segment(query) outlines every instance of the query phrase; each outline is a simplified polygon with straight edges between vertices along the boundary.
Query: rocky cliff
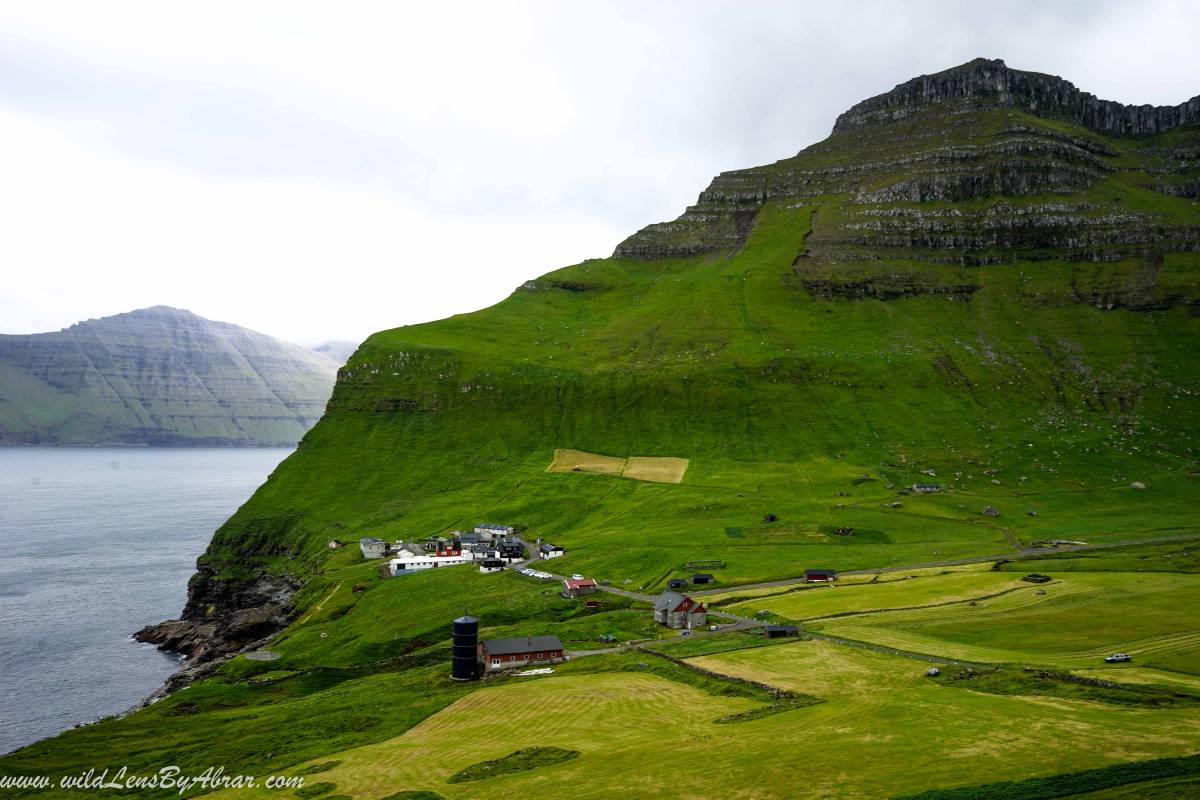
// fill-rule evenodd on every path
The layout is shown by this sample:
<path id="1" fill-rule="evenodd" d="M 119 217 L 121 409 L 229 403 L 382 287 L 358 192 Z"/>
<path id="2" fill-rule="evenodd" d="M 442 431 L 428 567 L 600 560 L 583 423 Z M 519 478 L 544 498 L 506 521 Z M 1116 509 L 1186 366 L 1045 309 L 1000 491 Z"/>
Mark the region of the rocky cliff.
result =
<path id="1" fill-rule="evenodd" d="M 743 243 L 761 207 L 770 200 L 822 206 L 810 240 L 811 255 L 840 261 L 913 258 L 968 265 L 1053 257 L 1079 261 L 1119 261 L 1149 249 L 1171 252 L 1200 250 L 1200 237 L 1187 214 L 1165 198 L 1200 198 L 1200 96 L 1173 107 L 1131 106 L 1100 100 L 1058 77 L 1009 69 L 1003 62 L 979 59 L 947 71 L 907 81 L 889 92 L 859 103 L 840 116 L 830 138 L 773 165 L 721 173 L 679 219 L 646 227 L 617 246 L 616 256 L 669 257 L 727 250 Z"/>
<path id="2" fill-rule="evenodd" d="M 330 393 L 338 361 L 232 324 L 210 321 L 187 311 L 160 306 L 76 324 L 59 332 L 28 335 L 0 335 L 0 444 L 236 445 L 293 445 L 320 416 Z"/>

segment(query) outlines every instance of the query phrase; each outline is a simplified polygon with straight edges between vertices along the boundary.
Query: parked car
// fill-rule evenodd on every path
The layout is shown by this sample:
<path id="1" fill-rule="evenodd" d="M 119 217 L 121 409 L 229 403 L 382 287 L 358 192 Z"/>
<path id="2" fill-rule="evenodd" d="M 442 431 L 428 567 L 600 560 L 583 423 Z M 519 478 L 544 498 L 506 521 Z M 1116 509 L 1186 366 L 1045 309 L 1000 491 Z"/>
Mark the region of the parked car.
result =
<path id="1" fill-rule="evenodd" d="M 1133 657 L 1125 653 L 1116 653 L 1109 656 L 1105 657 L 1105 661 L 1109 663 L 1118 663 L 1131 662 Z"/>
<path id="2" fill-rule="evenodd" d="M 571 576 L 573 580 L 583 580 L 584 578 L 585 577 L 581 574 L 577 573 L 573 573 L 572 576 Z"/>

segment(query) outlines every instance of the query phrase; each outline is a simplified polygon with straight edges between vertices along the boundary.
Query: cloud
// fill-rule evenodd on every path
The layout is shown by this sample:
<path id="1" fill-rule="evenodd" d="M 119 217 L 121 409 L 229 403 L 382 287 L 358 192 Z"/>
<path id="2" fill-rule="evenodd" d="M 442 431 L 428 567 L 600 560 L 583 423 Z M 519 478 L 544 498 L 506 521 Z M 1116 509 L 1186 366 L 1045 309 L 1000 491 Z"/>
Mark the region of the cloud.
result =
<path id="1" fill-rule="evenodd" d="M 694 2 L 439 4 L 210 3 L 191 7 L 157 3 L 18 4 L 0 10 L 0 117 L 5 130 L 2 259 L 6 275 L 0 302 L 0 330 L 27 333 L 144 305 L 167 303 L 303 342 L 362 337 L 373 330 L 429 319 L 493 303 L 529 276 L 610 251 L 621 238 L 647 223 L 674 217 L 719 171 L 775 161 L 825 137 L 840 110 L 906 79 L 982 56 L 1004 58 L 1015 67 L 1062 74 L 1087 91 L 1127 102 L 1177 103 L 1197 93 L 1199 10 L 1189 3 L 1024 3 L 990 6 L 944 3 Z"/>

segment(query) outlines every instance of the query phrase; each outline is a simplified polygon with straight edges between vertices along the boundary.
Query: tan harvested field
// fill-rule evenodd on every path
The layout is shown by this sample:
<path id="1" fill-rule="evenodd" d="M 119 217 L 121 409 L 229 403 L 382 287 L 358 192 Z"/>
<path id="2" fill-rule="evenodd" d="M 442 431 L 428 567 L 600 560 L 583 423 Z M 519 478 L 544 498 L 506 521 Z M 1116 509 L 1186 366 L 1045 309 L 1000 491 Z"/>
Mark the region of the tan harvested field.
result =
<path id="1" fill-rule="evenodd" d="M 614 476 L 652 482 L 671 483 L 681 483 L 689 464 L 689 459 L 670 457 L 649 457 L 637 456 L 622 458 L 597 454 L 571 449 L 556 449 L 552 463 L 547 467 L 547 472 L 580 472 Z"/>
<path id="2" fill-rule="evenodd" d="M 625 469 L 626 459 L 589 453 L 582 451 L 570 449 L 555 449 L 554 458 L 547 471 L 552 472 L 569 472 L 580 471 L 595 474 L 600 474 L 620 476 Z"/>
<path id="3" fill-rule="evenodd" d="M 681 482 L 688 467 L 689 463 L 688 459 L 670 457 L 635 457 L 629 457 L 624 473 L 624 477 L 647 481 L 677 484 Z"/>

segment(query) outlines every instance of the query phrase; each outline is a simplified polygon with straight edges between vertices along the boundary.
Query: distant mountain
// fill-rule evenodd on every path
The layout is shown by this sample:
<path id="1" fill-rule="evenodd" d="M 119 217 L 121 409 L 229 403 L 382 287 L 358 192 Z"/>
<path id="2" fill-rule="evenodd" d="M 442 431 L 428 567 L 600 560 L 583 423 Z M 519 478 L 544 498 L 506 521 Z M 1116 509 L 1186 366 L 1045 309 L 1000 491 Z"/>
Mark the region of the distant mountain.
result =
<path id="1" fill-rule="evenodd" d="M 243 446 L 295 444 L 321 415 L 331 391 L 340 360 L 232 324 L 207 320 L 189 311 L 157 306 L 79 323 L 57 332 L 26 335 L 0 335 L 0 444 L 129 445 L 206 445 Z"/>
<path id="2" fill-rule="evenodd" d="M 353 354 L 360 347 L 358 343 L 346 341 L 332 340 L 312 348 L 314 352 L 327 356 L 340 364 L 346 363 Z"/>

